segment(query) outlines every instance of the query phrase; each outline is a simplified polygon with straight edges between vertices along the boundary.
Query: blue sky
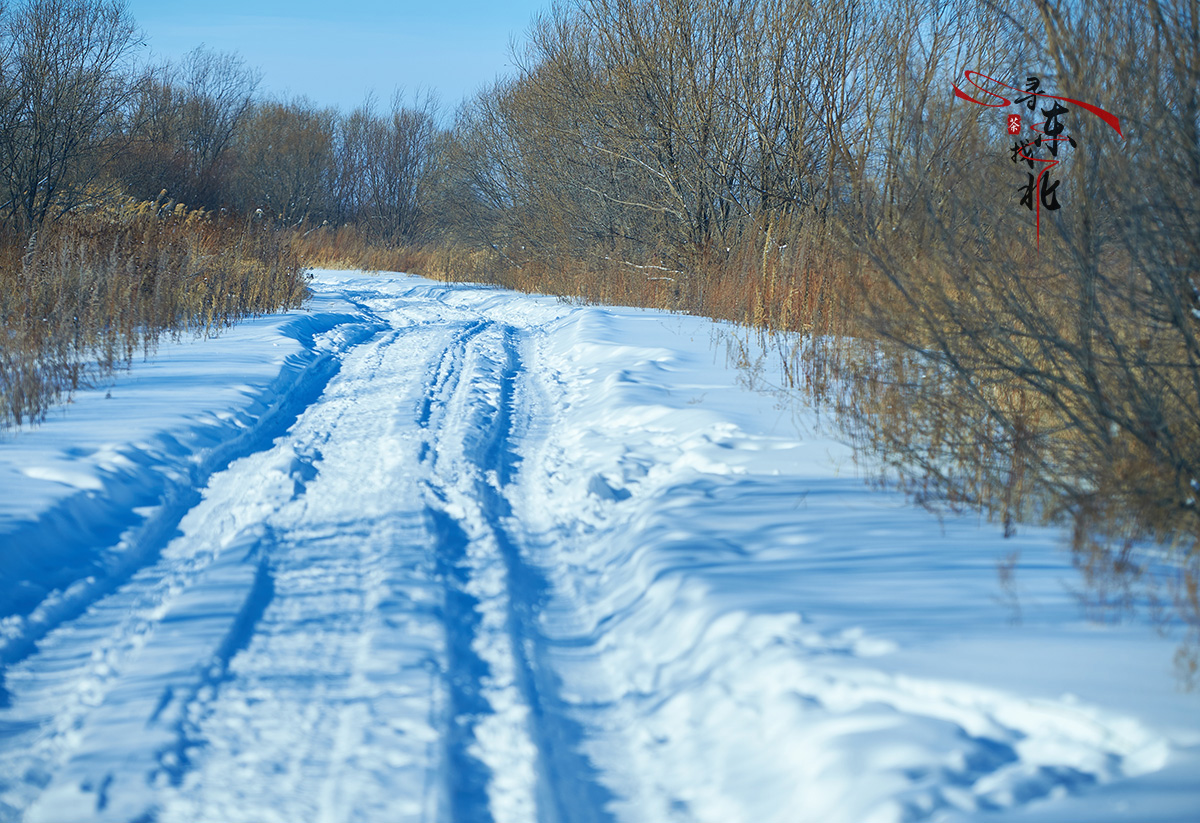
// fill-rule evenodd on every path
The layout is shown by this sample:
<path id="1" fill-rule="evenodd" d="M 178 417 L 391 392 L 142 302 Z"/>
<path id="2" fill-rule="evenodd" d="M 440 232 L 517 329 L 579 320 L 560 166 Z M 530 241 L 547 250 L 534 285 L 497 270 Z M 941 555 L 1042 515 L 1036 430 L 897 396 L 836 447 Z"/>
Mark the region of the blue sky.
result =
<path id="1" fill-rule="evenodd" d="M 481 0 L 428 0 L 424 2 L 360 0 L 241 0 L 207 0 L 181 3 L 176 0 L 128 0 L 128 6 L 155 56 L 174 59 L 202 43 L 213 49 L 237 52 L 263 72 L 262 92 L 277 96 L 304 95 L 321 105 L 335 105 L 349 111 L 371 91 L 385 105 L 396 87 L 403 86 L 410 94 L 418 88 L 438 91 L 445 109 L 452 109 L 462 97 L 512 70 L 509 45 L 514 36 L 521 40 L 536 12 L 549 8 L 549 0 L 514 0 L 510 2 L 485 2 Z"/>

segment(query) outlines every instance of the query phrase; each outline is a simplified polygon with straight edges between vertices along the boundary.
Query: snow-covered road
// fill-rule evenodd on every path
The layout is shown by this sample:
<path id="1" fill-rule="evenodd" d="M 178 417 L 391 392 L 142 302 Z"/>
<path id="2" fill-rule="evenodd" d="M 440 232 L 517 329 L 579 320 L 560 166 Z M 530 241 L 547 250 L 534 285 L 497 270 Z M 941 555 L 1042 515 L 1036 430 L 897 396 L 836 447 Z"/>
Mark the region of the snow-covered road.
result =
<path id="1" fill-rule="evenodd" d="M 406 277 L 319 273 L 311 311 L 253 321 L 212 342 L 173 344 L 108 387 L 82 393 L 67 413 L 0 443 L 0 822 L 151 821 L 425 821 L 443 823 L 773 821 L 832 823 L 935 820 L 1200 821 L 1200 696 L 1179 693 L 1170 671 L 1172 642 L 1139 625 L 1097 627 L 1083 620 L 1069 587 L 1077 584 L 1054 531 L 1032 529 L 1007 542 L 974 518 L 936 518 L 862 482 L 846 449 L 816 431 L 813 417 L 745 389 L 712 322 L 645 311 L 575 307 L 547 299 Z M 1017 548 L 1020 625 L 994 567 Z"/>

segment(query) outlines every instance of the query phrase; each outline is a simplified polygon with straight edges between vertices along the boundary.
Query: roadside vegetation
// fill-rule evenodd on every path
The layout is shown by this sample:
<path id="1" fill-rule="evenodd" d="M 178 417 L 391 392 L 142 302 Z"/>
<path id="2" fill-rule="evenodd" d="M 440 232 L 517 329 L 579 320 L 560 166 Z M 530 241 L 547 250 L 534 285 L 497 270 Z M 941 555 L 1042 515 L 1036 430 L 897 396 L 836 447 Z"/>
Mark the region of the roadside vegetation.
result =
<path id="1" fill-rule="evenodd" d="M 25 0 L 0 11 L 0 417 L 6 425 L 36 418 L 75 386 L 125 362 L 164 333 L 210 331 L 243 316 L 300 304 L 306 266 L 396 269 L 596 301 L 651 306 L 733 320 L 765 336 L 780 353 L 782 387 L 838 412 L 831 416 L 887 475 L 930 505 L 982 509 L 1008 533 L 1031 521 L 1067 523 L 1089 596 L 1100 607 L 1150 606 L 1200 638 L 1200 10 L 1191 0 L 1023 0 L 931 2 L 772 0 L 565 0 L 534 21 L 518 51 L 519 70 L 448 111 L 427 95 L 367 101 L 350 113 L 258 94 L 259 75 L 238 57 L 199 48 L 173 65 L 145 66 L 135 24 L 120 4 L 103 0 Z M 1004 117 L 1018 111 L 1040 128 L 1051 100 L 991 109 L 953 96 L 953 88 L 984 98 L 963 76 L 969 68 L 1021 89 L 1036 76 L 1043 92 L 1093 104 L 1119 117 L 1121 130 L 1069 104 L 1052 195 L 1028 189 L 1032 211 L 1020 202 L 1031 166 L 1015 155 Z M 1196 678 L 1195 643 L 1180 649 L 1180 672 Z"/>
<path id="2" fill-rule="evenodd" d="M 778 344 L 784 385 L 838 412 L 831 416 L 893 481 L 930 505 L 984 510 L 1010 535 L 1024 522 L 1067 523 L 1090 605 L 1109 618 L 1137 605 L 1161 615 L 1188 635 L 1176 661 L 1185 680 L 1196 681 L 1200 619 L 1200 281 L 1200 10 L 1195 3 L 1130 0 L 1107 2 L 806 3 L 769 0 L 576 0 L 549 13 L 532 26 L 520 75 L 496 84 L 460 109 L 443 162 L 452 188 L 448 241 L 494 254 L 480 267 L 444 266 L 434 253 L 425 272 L 487 278 L 514 287 L 696 312 L 746 323 Z M 1002 80 L 1013 103 L 1035 76 L 1044 92 L 1096 105 L 1119 117 L 1119 129 L 1075 105 L 1067 106 L 1054 192 L 1027 189 L 1033 210 L 1021 203 L 1021 189 L 1041 168 L 1023 161 L 1006 131 L 1006 111 L 1050 130 L 1051 99 L 991 109 L 953 96 L 954 85 L 992 103 L 963 77 L 969 68 Z"/>
<path id="3" fill-rule="evenodd" d="M 92 0 L 32 0 L 0 8 L 0 428 L 41 420 L 52 404 L 69 398 L 71 391 L 129 363 L 136 354 L 150 351 L 163 334 L 212 333 L 242 317 L 299 306 L 307 293 L 305 271 L 289 237 L 270 217 L 185 205 L 159 188 L 146 200 L 136 185 L 141 151 L 163 125 L 148 110 L 163 70 L 147 70 L 137 64 L 141 40 L 122 4 Z M 199 91 L 178 103 L 177 114 L 193 127 L 194 146 L 211 152 L 196 161 L 194 180 L 206 179 L 230 129 L 247 110 L 255 79 L 235 60 L 197 52 L 186 68 Z"/>
<path id="4" fill-rule="evenodd" d="M 53 404 L 70 396 L 70 392 L 130 363 L 135 356 L 151 352 L 161 335 L 212 334 L 242 318 L 300 306 L 307 293 L 305 272 L 286 234 L 267 227 L 162 203 L 147 202 L 62 220 L 21 244 L 11 240 L 0 249 L 0 304 L 3 338 L 0 342 L 0 419 L 11 425 L 39 420 Z"/>

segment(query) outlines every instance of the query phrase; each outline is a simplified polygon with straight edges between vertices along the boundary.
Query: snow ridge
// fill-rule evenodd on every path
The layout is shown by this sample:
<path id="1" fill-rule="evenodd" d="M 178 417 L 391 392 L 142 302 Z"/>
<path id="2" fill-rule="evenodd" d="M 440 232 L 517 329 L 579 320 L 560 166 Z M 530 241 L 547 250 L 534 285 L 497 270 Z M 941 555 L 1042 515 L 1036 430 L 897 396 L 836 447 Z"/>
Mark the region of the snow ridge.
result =
<path id="1" fill-rule="evenodd" d="M 258 451 L 288 429 L 304 408 L 316 400 L 340 366 L 338 350 L 355 344 L 378 329 L 358 316 L 329 314 L 316 318 L 299 318 L 283 326 L 281 332 L 302 344 L 301 352 L 287 359 L 279 376 L 239 417 L 212 422 L 187 433 L 193 442 L 183 444 L 174 433 L 164 433 L 147 444 L 129 444 L 108 458 L 112 469 L 84 484 L 84 490 L 61 499 L 34 519 L 0 524 L 5 551 L 0 554 L 0 603 L 10 606 L 0 618 L 0 707 L 7 703 L 2 669 L 22 660 L 49 631 L 82 613 L 90 605 L 122 584 L 137 570 L 153 562 L 174 533 L 182 516 L 198 503 L 198 489 L 237 458 Z M 334 345 L 317 345 L 331 340 L 334 329 L 339 333 Z"/>

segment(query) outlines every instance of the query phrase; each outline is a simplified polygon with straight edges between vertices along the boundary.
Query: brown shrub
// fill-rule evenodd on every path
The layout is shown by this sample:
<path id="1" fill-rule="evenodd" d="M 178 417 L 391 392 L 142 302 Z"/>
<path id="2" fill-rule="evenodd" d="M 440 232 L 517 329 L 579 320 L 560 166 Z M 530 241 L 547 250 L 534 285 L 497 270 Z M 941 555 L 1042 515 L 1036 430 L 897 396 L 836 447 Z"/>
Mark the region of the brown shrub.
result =
<path id="1" fill-rule="evenodd" d="M 162 334 L 212 334 L 241 318 L 299 306 L 307 295 L 305 270 L 287 235 L 258 220 L 235 220 L 158 202 L 99 209 L 48 224 L 23 243 L 10 237 L 0 247 L 0 427 L 41 420 L 49 406 L 84 384 L 129 363 L 137 350 L 150 351 Z"/>

